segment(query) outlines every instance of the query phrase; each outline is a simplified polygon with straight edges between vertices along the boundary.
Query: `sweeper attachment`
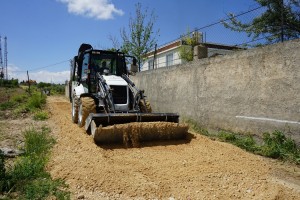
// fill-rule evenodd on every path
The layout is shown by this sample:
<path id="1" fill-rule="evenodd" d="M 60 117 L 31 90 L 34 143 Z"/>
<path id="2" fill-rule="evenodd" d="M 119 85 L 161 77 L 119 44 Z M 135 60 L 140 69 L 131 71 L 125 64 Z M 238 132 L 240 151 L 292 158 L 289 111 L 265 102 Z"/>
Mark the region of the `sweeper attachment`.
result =
<path id="1" fill-rule="evenodd" d="M 136 59 L 131 56 L 127 56 L 120 52 L 116 52 L 100 50 L 94 50 L 89 44 L 82 44 L 79 49 L 78 56 L 74 57 L 71 67 L 71 79 L 69 87 L 69 96 L 72 103 L 72 119 L 74 123 L 78 123 L 80 127 L 84 126 L 86 131 L 93 136 L 95 142 L 100 144 L 107 143 L 118 143 L 122 142 L 128 146 L 138 146 L 140 142 L 158 140 L 176 140 L 185 138 L 188 130 L 187 126 L 179 123 L 179 115 L 174 113 L 153 113 L 150 104 L 144 95 L 144 91 L 138 89 L 129 77 L 129 74 L 134 74 L 137 72 Z M 131 70 L 127 71 L 126 61 L 132 60 Z"/>

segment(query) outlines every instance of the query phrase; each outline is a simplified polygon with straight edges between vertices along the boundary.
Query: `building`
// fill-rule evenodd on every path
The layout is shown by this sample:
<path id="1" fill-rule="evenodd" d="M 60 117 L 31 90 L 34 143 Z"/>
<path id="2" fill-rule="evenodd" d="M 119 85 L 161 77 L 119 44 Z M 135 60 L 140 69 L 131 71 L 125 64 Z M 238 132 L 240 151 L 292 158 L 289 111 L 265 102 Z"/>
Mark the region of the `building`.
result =
<path id="1" fill-rule="evenodd" d="M 183 41 L 180 39 L 178 40 L 177 40 L 162 46 L 146 54 L 141 69 L 141 71 L 143 71 L 155 69 L 163 67 L 167 67 L 180 64 L 183 64 L 187 61 L 181 59 L 179 54 L 179 50 L 182 45 L 185 45 Z M 202 34 L 197 33 L 193 33 L 193 37 L 195 34 L 197 38 L 197 42 L 201 47 L 200 51 L 202 51 L 201 53 L 201 57 L 197 57 L 200 58 L 211 57 L 219 55 L 224 55 L 232 52 L 233 51 L 240 50 L 241 48 L 235 46 L 223 45 L 224 44 L 208 43 L 204 42 L 203 43 Z"/>

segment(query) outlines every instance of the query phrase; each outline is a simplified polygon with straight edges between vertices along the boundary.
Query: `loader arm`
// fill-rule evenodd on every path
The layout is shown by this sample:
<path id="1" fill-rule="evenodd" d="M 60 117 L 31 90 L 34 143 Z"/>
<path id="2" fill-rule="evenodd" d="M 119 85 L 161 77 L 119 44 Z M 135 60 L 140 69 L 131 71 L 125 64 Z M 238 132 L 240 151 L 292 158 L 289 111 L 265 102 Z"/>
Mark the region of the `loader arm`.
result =
<path id="1" fill-rule="evenodd" d="M 142 100 L 144 104 L 145 105 L 146 105 L 144 91 L 139 89 L 135 85 L 131 80 L 126 74 L 123 74 L 122 77 L 128 84 L 130 89 L 134 95 L 133 108 L 137 109 L 135 110 L 140 110 L 139 105 L 140 100 Z M 145 108 L 146 110 L 146 112 L 148 112 L 147 108 Z"/>
<path id="2" fill-rule="evenodd" d="M 113 98 L 110 88 L 107 84 L 102 75 L 98 72 L 97 74 L 98 84 L 101 91 L 100 93 L 100 97 L 104 99 L 104 101 L 106 101 L 108 105 L 108 110 L 106 110 L 107 113 L 111 111 L 114 113 L 115 111 L 115 107 L 113 102 Z"/>

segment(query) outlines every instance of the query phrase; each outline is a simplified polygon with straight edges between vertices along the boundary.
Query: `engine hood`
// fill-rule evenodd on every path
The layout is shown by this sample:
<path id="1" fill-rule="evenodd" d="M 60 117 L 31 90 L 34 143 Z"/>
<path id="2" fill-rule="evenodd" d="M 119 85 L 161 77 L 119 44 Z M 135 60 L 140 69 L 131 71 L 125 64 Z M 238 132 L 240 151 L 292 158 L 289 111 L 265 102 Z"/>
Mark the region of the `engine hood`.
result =
<path id="1" fill-rule="evenodd" d="M 127 82 L 122 78 L 118 76 L 113 75 L 109 75 L 107 76 L 103 75 L 103 77 L 108 85 L 124 86 L 127 86 Z"/>

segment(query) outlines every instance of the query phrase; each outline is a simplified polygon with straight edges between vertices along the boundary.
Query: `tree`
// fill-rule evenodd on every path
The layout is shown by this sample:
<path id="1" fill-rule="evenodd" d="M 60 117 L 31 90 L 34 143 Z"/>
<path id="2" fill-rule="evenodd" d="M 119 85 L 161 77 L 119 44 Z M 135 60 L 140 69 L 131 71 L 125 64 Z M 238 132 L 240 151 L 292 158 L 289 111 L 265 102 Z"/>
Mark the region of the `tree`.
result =
<path id="1" fill-rule="evenodd" d="M 141 66 L 142 60 L 144 55 L 154 48 L 154 47 L 157 42 L 156 37 L 158 33 L 158 30 L 154 36 L 153 28 L 156 21 L 156 17 L 153 10 L 148 17 L 148 9 L 142 10 L 142 7 L 140 3 L 138 3 L 134 6 L 136 7 L 135 14 L 136 15 L 134 18 L 130 17 L 129 22 L 129 32 L 127 33 L 124 27 L 121 31 L 121 37 L 123 41 L 121 48 L 122 51 L 136 57 L 137 61 L 138 61 L 139 71 Z"/>
<path id="2" fill-rule="evenodd" d="M 236 19 L 235 15 L 229 12 L 230 22 L 223 22 L 224 26 L 232 30 L 240 32 L 247 32 L 248 36 L 253 38 L 253 40 L 262 37 L 266 38 L 267 43 L 275 43 L 281 41 L 299 38 L 300 34 L 300 5 L 299 0 L 255 0 L 260 6 L 266 7 L 266 11 L 259 16 L 255 18 L 249 23 L 244 23 Z"/>
<path id="3" fill-rule="evenodd" d="M 199 37 L 198 32 L 194 32 L 197 34 L 193 35 L 193 33 L 188 30 L 190 29 L 188 29 L 186 34 L 182 36 L 181 37 L 182 44 L 179 49 L 179 55 L 180 59 L 182 59 L 189 62 L 193 60 L 193 50 L 195 46 L 199 44 Z"/>

